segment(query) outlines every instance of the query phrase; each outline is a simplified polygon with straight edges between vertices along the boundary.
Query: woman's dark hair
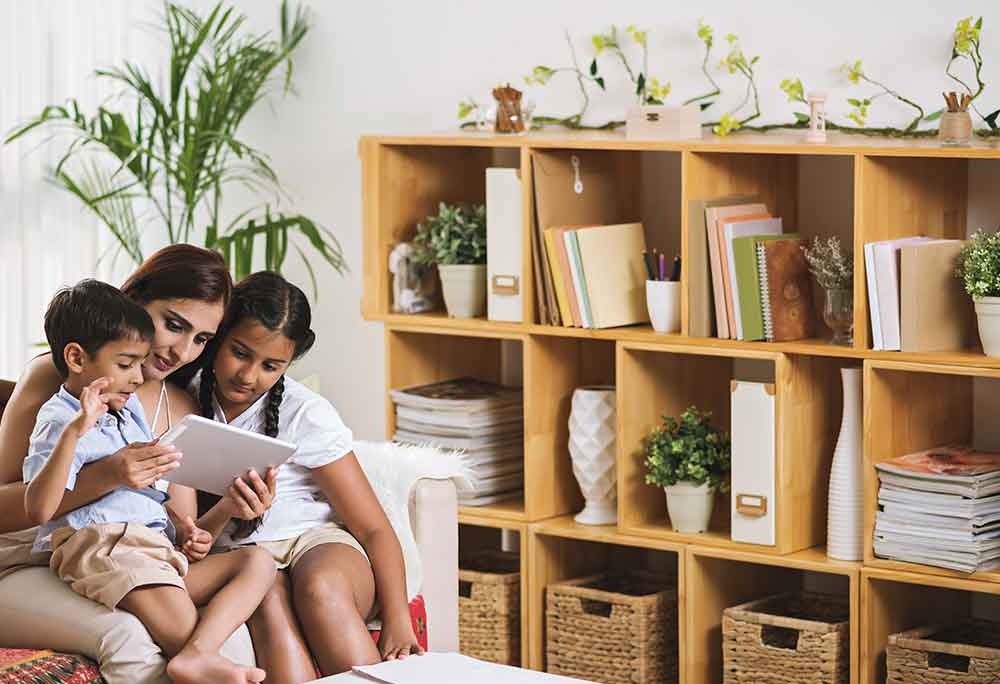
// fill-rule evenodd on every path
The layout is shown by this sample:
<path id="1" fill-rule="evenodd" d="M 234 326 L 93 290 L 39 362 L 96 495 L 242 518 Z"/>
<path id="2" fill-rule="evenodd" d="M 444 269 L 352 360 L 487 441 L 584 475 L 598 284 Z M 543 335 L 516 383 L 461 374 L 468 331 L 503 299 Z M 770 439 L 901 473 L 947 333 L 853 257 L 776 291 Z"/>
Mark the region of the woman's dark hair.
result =
<path id="1" fill-rule="evenodd" d="M 200 362 L 202 372 L 199 390 L 199 402 L 203 418 L 214 418 L 213 396 L 215 385 L 214 362 L 219 349 L 228 333 L 245 320 L 251 320 L 274 332 L 280 333 L 294 344 L 292 362 L 307 353 L 315 341 L 315 335 L 311 328 L 311 308 L 302 290 L 274 272 L 261 271 L 247 276 L 233 288 L 232 296 L 217 334 L 209 344 Z M 284 389 L 284 374 L 269 391 L 264 416 L 263 433 L 271 437 L 277 437 L 280 410 Z M 246 537 L 260 526 L 262 518 L 239 522 L 234 538 Z"/>
<path id="2" fill-rule="evenodd" d="M 121 291 L 138 303 L 144 305 L 156 300 L 169 299 L 191 299 L 211 303 L 220 302 L 224 305 L 228 304 L 233 288 L 232 278 L 222 256 L 214 251 L 188 244 L 181 243 L 163 247 L 145 260 L 121 287 Z"/>

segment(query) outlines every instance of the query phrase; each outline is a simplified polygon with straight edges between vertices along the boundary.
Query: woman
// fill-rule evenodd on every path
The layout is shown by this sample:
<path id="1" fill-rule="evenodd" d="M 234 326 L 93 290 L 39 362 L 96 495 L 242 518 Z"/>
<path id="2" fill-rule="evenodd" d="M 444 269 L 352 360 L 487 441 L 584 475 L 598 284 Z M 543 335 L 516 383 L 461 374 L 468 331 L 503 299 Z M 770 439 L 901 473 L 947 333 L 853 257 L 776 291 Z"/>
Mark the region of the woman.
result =
<path id="1" fill-rule="evenodd" d="M 81 653 L 97 660 L 107 683 L 165 681 L 164 660 L 141 624 L 128 613 L 112 612 L 75 594 L 45 567 L 10 569 L 11 565 L 29 562 L 31 532 L 8 535 L 0 541 L 0 646 L 44 648 Z M 199 408 L 185 391 L 164 380 L 175 371 L 197 359 L 221 322 L 233 286 L 229 272 L 219 254 L 190 245 L 171 245 L 151 256 L 122 286 L 123 291 L 145 307 L 155 323 L 155 337 L 151 353 L 142 366 L 144 382 L 137 392 L 154 434 L 161 434 L 175 421 Z M 57 391 L 62 381 L 48 353 L 30 361 L 0 419 L 0 532 L 13 532 L 32 527 L 25 513 L 21 469 L 38 408 Z M 70 510 L 92 501 L 120 486 L 140 488 L 151 484 L 178 465 L 174 448 L 151 443 L 130 445 L 113 456 L 83 468 L 74 490 L 66 495 L 62 510 Z M 273 495 L 274 473 L 269 473 L 266 482 L 255 473 L 251 474 L 252 488 L 239 479 L 219 506 L 239 518 L 252 519 L 267 509 Z M 190 540 L 186 552 L 201 553 L 197 540 Z M 228 653 L 230 658 L 246 664 L 247 655 Z M 193 492 L 174 503 L 185 508 Z"/>
<path id="2" fill-rule="evenodd" d="M 314 679 L 313 655 L 323 675 L 335 674 L 354 666 L 421 653 L 409 617 L 402 554 L 398 540 L 354 455 L 352 436 L 329 401 L 284 375 L 291 364 L 309 351 L 315 340 L 308 301 L 301 290 L 274 273 L 260 272 L 247 277 L 237 285 L 218 336 L 201 361 L 202 372 L 190 389 L 198 396 L 202 416 L 294 443 L 299 449 L 280 468 L 278 493 L 266 518 L 235 525 L 203 516 L 213 534 L 225 529 L 216 544 L 230 548 L 252 543 L 270 553 L 278 565 L 280 579 L 249 623 L 259 666 L 268 671 L 268 683 L 283 684 Z M 377 648 L 367 631 L 366 621 L 378 614 L 383 625 Z"/>

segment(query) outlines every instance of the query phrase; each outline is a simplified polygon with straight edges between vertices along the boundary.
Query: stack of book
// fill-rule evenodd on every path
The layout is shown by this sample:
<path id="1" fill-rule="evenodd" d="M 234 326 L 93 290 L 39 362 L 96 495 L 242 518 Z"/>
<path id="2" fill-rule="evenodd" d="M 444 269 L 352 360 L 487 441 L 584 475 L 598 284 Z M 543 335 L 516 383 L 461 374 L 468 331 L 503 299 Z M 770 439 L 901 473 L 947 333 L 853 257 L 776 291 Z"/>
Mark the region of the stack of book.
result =
<path id="1" fill-rule="evenodd" d="M 874 552 L 878 557 L 928 565 L 970 573 L 1000 567 L 1000 454 L 979 452 L 967 447 L 942 447 L 899 457 L 876 465 L 880 482 L 874 536 Z"/>
<path id="2" fill-rule="evenodd" d="M 741 340 L 787 341 L 813 336 L 814 324 L 811 282 L 799 235 L 783 233 L 782 218 L 772 216 L 764 203 L 740 198 L 729 203 L 713 201 L 700 203 L 704 217 L 704 235 L 691 237 L 707 245 L 707 249 L 692 251 L 691 280 L 695 289 L 705 292 L 709 276 L 715 315 L 717 337 Z M 696 323 L 691 330 L 704 333 L 708 326 Z"/>
<path id="3" fill-rule="evenodd" d="M 523 390 L 468 378 L 460 378 L 437 383 L 389 391 L 395 404 L 396 426 L 395 441 L 408 444 L 427 445 L 459 451 L 460 458 L 468 469 L 473 486 L 459 495 L 459 505 L 483 505 L 523 495 Z"/>
<path id="4" fill-rule="evenodd" d="M 971 346 L 976 339 L 971 299 L 966 296 L 959 280 L 954 277 L 955 262 L 964 244 L 962 240 L 941 240 L 918 236 L 870 243 L 864 245 L 865 271 L 873 340 L 872 348 L 876 350 L 921 352 L 957 350 Z"/>

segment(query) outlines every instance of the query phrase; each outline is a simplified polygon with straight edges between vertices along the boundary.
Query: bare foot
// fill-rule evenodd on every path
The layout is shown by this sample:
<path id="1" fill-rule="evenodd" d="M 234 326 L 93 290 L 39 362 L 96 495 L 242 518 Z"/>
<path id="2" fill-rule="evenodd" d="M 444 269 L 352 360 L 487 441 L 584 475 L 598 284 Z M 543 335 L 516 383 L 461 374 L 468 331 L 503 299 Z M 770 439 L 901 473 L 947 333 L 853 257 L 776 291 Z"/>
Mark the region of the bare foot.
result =
<path id="1" fill-rule="evenodd" d="M 259 668 L 240 666 L 217 654 L 203 653 L 186 649 L 170 660 L 167 666 L 167 674 L 175 684 L 202 684 L 208 682 L 215 684 L 243 684 L 263 682 L 266 675 L 265 671 Z"/>

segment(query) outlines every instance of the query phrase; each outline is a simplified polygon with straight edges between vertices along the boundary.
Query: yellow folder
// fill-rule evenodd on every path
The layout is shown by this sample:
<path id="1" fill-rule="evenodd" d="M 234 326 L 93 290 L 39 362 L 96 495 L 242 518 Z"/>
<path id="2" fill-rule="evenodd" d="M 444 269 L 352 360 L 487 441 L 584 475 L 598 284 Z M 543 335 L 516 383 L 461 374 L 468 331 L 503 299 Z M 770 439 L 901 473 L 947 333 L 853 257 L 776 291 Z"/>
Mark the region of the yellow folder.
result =
<path id="1" fill-rule="evenodd" d="M 642 253 L 646 248 L 644 232 L 641 222 L 602 226 L 576 232 L 588 296 L 595 328 L 606 328 L 648 322 L 648 315 L 645 300 L 645 283 L 647 275 L 642 260 Z"/>

